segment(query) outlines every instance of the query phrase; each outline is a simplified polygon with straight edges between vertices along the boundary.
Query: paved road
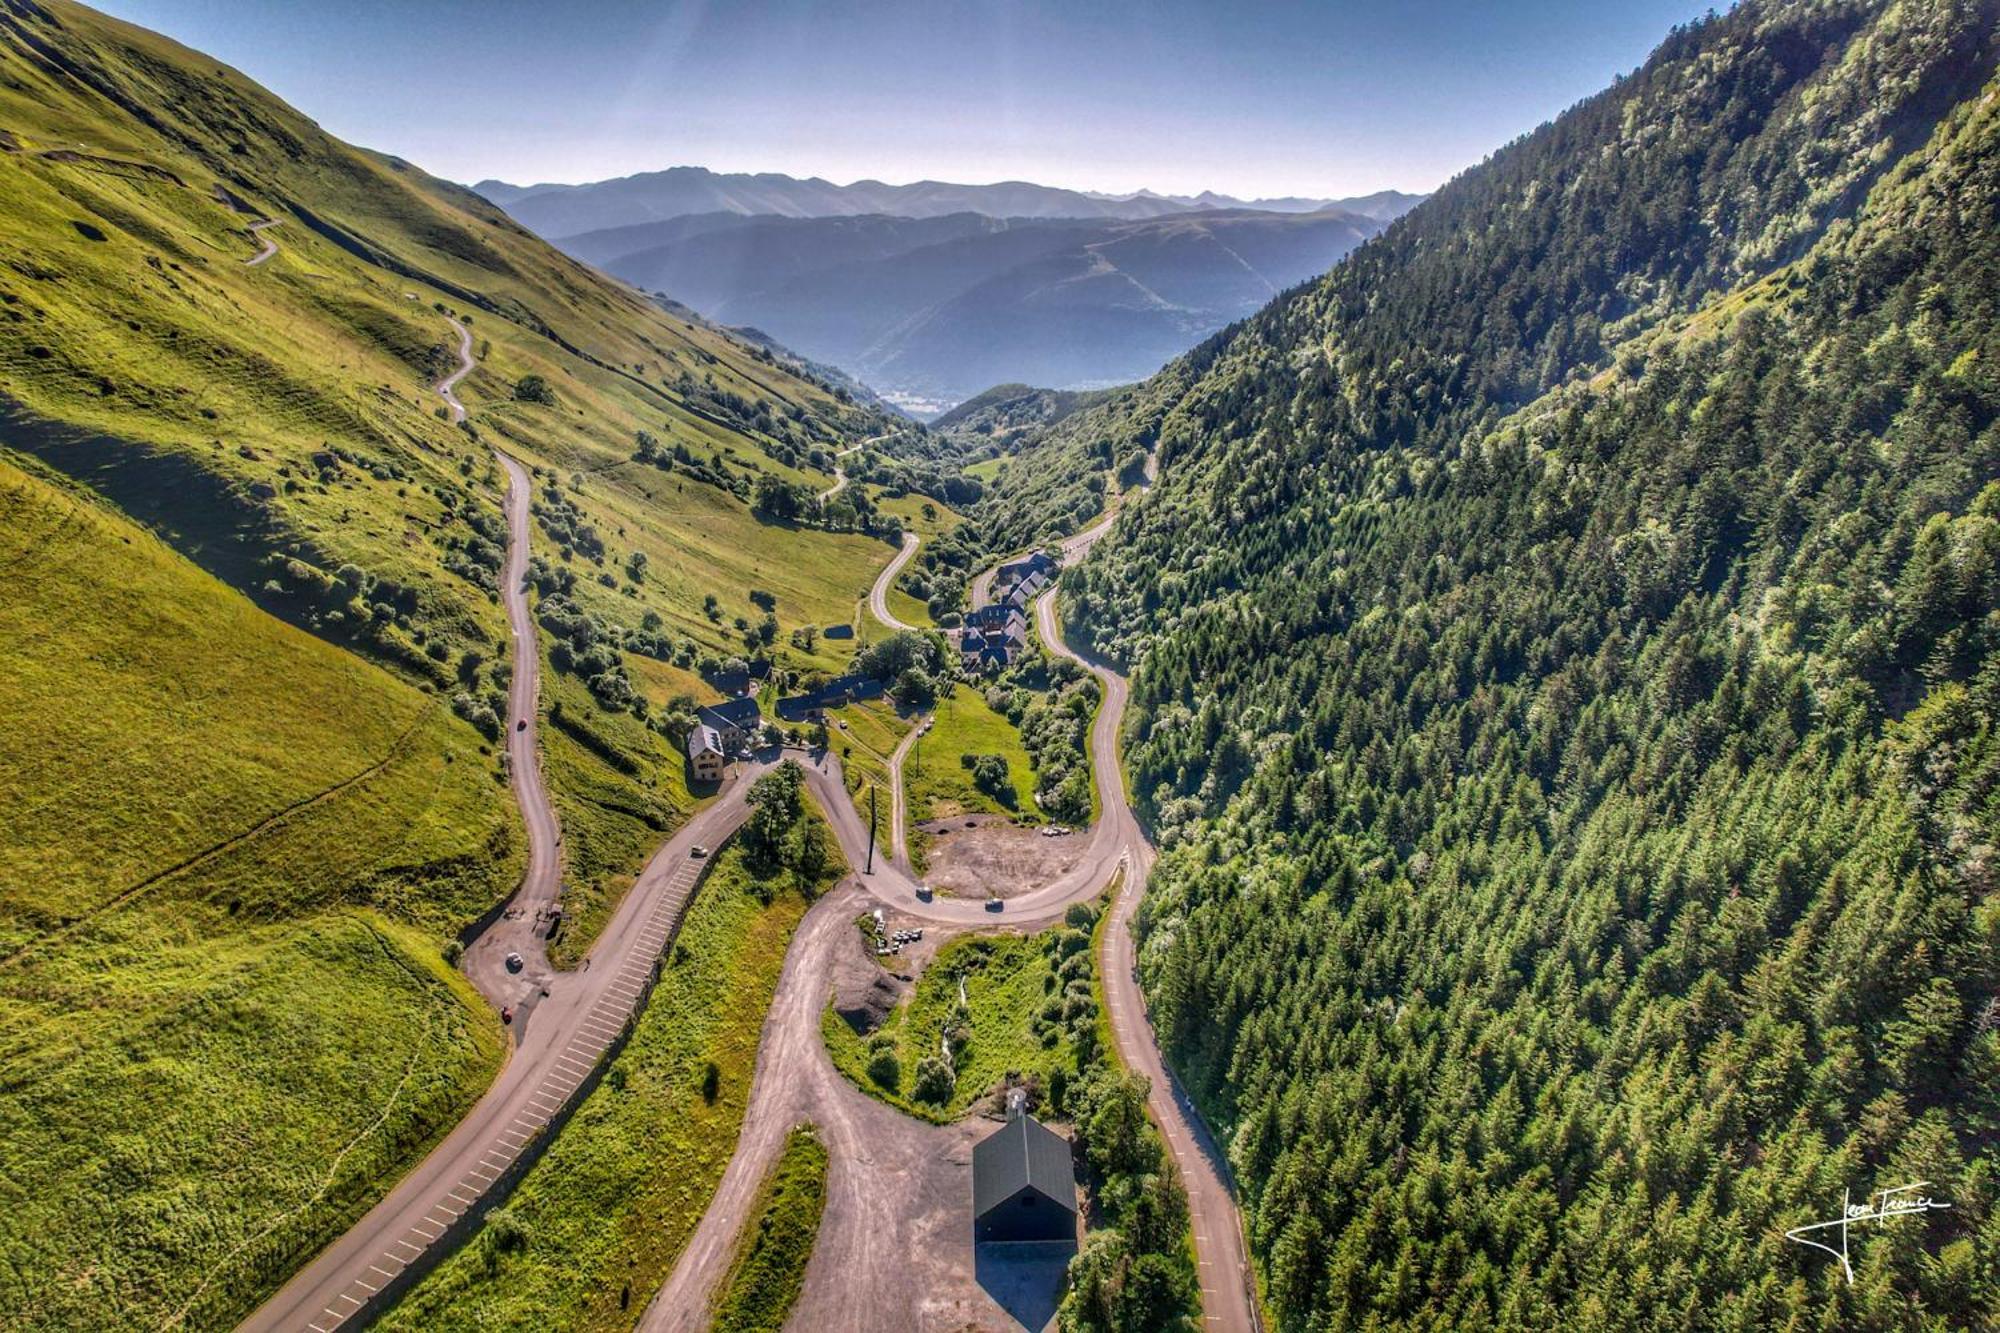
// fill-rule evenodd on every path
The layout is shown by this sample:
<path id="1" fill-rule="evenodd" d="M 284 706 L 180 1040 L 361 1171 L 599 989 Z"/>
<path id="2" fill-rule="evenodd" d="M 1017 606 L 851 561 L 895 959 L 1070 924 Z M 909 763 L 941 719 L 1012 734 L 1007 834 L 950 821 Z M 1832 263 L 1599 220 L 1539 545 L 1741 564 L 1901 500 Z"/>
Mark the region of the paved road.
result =
<path id="1" fill-rule="evenodd" d="M 839 493 L 848 483 L 848 478 L 839 461 L 856 452 L 874 441 L 870 440 L 854 444 L 836 454 L 835 479 L 831 486 L 819 495 L 819 503 L 823 505 Z"/>
<path id="2" fill-rule="evenodd" d="M 279 248 L 274 240 L 262 233 L 278 224 L 278 220 L 266 218 L 248 224 L 248 231 L 262 244 L 259 253 L 243 261 L 246 266 L 254 267 L 262 265 L 277 253 Z"/>
<path id="3" fill-rule="evenodd" d="M 695 843 L 718 844 L 745 818 L 749 780 L 766 766 L 755 764 L 657 853 L 618 907 L 585 969 L 556 976 L 528 1012 L 516 1012 L 516 1047 L 497 1081 L 451 1134 L 381 1201 L 245 1322 L 244 1329 L 327 1332 L 371 1318 L 378 1304 L 415 1276 L 407 1271 L 435 1261 L 471 1233 L 468 1210 L 506 1192 L 552 1120 L 570 1106 L 645 999 L 659 957 L 671 944 L 704 862 L 690 857 Z"/>
<path id="4" fill-rule="evenodd" d="M 469 329 L 455 318 L 447 316 L 448 321 L 459 336 L 459 367 L 444 378 L 435 386 L 435 390 L 447 404 L 452 422 L 456 424 L 465 421 L 467 411 L 455 393 L 456 385 L 473 371 L 476 364 L 472 354 L 472 336 Z"/>
<path id="5" fill-rule="evenodd" d="M 893 630 L 913 630 L 917 627 L 902 621 L 890 612 L 887 597 L 894 580 L 918 549 L 920 538 L 916 533 L 905 531 L 901 551 L 880 573 L 871 590 L 870 597 L 871 611 L 881 623 Z"/>
<path id="6" fill-rule="evenodd" d="M 508 474 L 509 553 L 504 591 L 514 642 L 514 667 L 508 712 L 510 769 L 530 838 L 530 868 L 508 909 L 466 952 L 466 971 L 496 1004 L 514 1004 L 513 1049 L 498 1079 L 462 1122 L 391 1192 L 245 1322 L 245 1330 L 329 1331 L 362 1321 L 424 1266 L 448 1251 L 471 1229 L 467 1212 L 510 1187 L 518 1167 L 553 1118 L 566 1110 L 643 1001 L 659 958 L 676 933 L 704 862 L 690 856 L 695 844 L 717 845 L 745 819 L 747 786 L 771 761 L 747 765 L 716 802 L 696 816 L 654 856 L 617 909 L 583 969 L 566 975 L 549 972 L 534 911 L 559 892 L 558 831 L 541 779 L 534 742 L 539 657 L 524 590 L 529 529 L 528 478 L 518 462 L 501 455 Z M 451 389 L 471 368 L 471 335 L 454 320 L 461 337 L 460 368 L 436 387 L 460 420 L 464 410 Z M 518 949 L 527 964 L 519 975 L 505 969 L 505 954 Z"/>
<path id="7" fill-rule="evenodd" d="M 1190 1218 L 1195 1240 L 1205 1328 L 1230 1333 L 1253 1333 L 1259 1326 L 1247 1247 L 1226 1159 L 1217 1149 L 1201 1117 L 1164 1064 L 1138 982 L 1132 922 L 1153 863 L 1154 851 L 1131 810 L 1114 750 L 1108 765 L 1093 735 L 1093 750 L 1105 823 L 1116 821 L 1124 831 L 1128 871 L 1104 933 L 1100 964 L 1110 1024 L 1121 1061 L 1150 1081 L 1149 1109 L 1179 1167 L 1188 1194 Z M 1063 643 L 1051 589 L 1036 604 L 1039 633 L 1050 650 L 1079 662 L 1094 672 L 1105 687 L 1107 706 L 1123 711 L 1128 691 L 1126 678 L 1099 661 L 1082 656 Z"/>
<path id="8" fill-rule="evenodd" d="M 526 591 L 529 556 L 531 480 L 525 467 L 511 456 L 495 451 L 508 477 L 505 506 L 509 535 L 502 590 L 510 628 L 512 664 L 505 735 L 510 781 L 529 836 L 529 866 L 503 914 L 469 946 L 461 963 L 468 976 L 496 1007 L 528 1003 L 557 974 L 547 960 L 548 912 L 560 899 L 560 829 L 544 784 L 537 741 L 540 656 L 536 629 Z M 505 959 L 515 953 L 524 960 L 520 972 L 509 971 Z"/>
<path id="9" fill-rule="evenodd" d="M 961 1327 L 966 1316 L 991 1317 L 990 1301 L 965 1291 L 964 1159 L 956 1159 L 956 1175 L 938 1170 L 938 1130 L 884 1109 L 831 1070 L 817 1026 L 829 985 L 827 955 L 850 927 L 856 895 L 845 891 L 815 907 L 795 940 L 761 1042 L 752 1100 L 734 1157 L 703 1221 L 641 1325 L 647 1330 L 689 1333 L 705 1326 L 707 1310 L 751 1201 L 795 1123 L 813 1120 L 831 1146 L 828 1211 L 791 1327 L 858 1328 L 854 1301 L 868 1301 L 869 1327 Z M 1259 1327 L 1247 1250 L 1226 1167 L 1194 1109 L 1164 1066 L 1138 989 L 1131 924 L 1154 854 L 1125 794 L 1117 742 L 1130 690 L 1123 675 L 1068 648 L 1061 638 L 1051 589 L 1034 608 L 1045 644 L 1093 670 L 1105 691 L 1089 747 L 1101 794 L 1102 815 L 1081 865 L 1049 886 L 1007 904 L 1006 923 L 1025 929 L 1051 921 L 1071 903 L 1097 893 L 1122 866 L 1128 873 L 1108 925 L 1103 959 L 1107 1005 L 1121 1059 L 1152 1082 L 1149 1106 L 1188 1187 L 1206 1329 L 1252 1333 Z M 980 904 L 952 899 L 919 902 L 905 867 L 891 863 L 853 879 L 862 892 L 907 915 L 961 929 L 995 922 Z M 842 787 L 836 760 L 823 755 L 807 769 L 807 783 L 829 818 L 851 866 L 862 864 L 866 834 Z M 1063 544 L 1065 563 L 1080 558 L 1115 522 L 1115 512 Z M 914 1308 L 916 1290 L 934 1291 L 933 1308 Z M 914 1245 L 912 1227 L 935 1240 Z"/>

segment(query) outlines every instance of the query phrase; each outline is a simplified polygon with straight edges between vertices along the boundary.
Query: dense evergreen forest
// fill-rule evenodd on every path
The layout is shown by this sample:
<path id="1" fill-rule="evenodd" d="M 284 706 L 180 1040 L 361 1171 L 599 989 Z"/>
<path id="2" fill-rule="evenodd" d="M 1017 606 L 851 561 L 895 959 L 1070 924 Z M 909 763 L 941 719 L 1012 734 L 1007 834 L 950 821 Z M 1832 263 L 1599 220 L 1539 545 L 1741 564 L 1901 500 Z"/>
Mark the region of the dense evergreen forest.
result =
<path id="1" fill-rule="evenodd" d="M 1162 479 L 1066 584 L 1071 633 L 1134 665 L 1131 778 L 1165 852 L 1149 891 L 1142 967 L 1164 1040 L 1235 1161 L 1271 1306 L 1283 1327 L 1989 1328 L 2000 1320 L 2000 744 L 2000 123 L 1992 1 L 1748 3 L 1672 34 L 1643 69 L 1468 172 L 1340 266 L 1136 389 L 1054 426 L 1019 484 L 1056 496 L 1159 448 Z M 1854 1285 L 1828 1255 L 1783 1240 L 1784 1228 L 1839 1214 L 1842 1198 L 1921 1179 L 1952 1208 L 1854 1233 Z M 995 529 L 1031 526 L 1021 492 L 988 502 Z"/>

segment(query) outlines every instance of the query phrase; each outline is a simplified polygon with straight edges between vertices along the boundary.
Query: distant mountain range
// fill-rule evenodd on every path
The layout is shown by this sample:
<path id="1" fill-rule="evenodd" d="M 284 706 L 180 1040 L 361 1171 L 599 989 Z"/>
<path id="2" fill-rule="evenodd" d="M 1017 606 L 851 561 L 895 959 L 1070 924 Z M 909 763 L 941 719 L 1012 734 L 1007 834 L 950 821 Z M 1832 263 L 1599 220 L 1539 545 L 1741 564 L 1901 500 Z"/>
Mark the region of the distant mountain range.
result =
<path id="1" fill-rule="evenodd" d="M 1096 387 L 1144 377 L 1203 336 L 1259 308 L 1287 287 L 1323 272 L 1385 225 L 1373 218 L 1347 212 L 1279 213 L 1239 210 L 1183 213 L 1147 220 L 993 218 L 973 213 L 914 219 L 880 216 L 812 218 L 710 214 L 565 238 L 562 247 L 645 290 L 664 294 L 725 325 L 757 327 L 805 357 L 839 366 L 911 410 L 963 400 L 998 382 L 1023 381 L 1059 388 Z"/>
<path id="2" fill-rule="evenodd" d="M 919 415 L 964 400 L 999 382 L 1022 381 L 1064 389 L 1097 387 L 1143 378 L 1197 340 L 1260 307 L 1284 289 L 1323 272 L 1413 204 L 1416 197 L 1388 191 L 1351 201 L 1267 200 L 1254 209 L 1212 193 L 1180 199 L 1147 194 L 1116 198 L 1032 185 L 837 185 L 776 175 L 726 176 L 691 167 L 589 186 L 517 188 L 486 181 L 475 188 L 575 256 L 724 325 L 755 328 L 806 358 L 836 366 Z M 579 218 L 695 206 L 701 210 L 579 232 L 569 229 Z"/>
<path id="3" fill-rule="evenodd" d="M 1007 218 L 1092 218 L 1133 221 L 1191 211 L 1253 208 L 1268 212 L 1302 213 L 1330 208 L 1387 221 L 1405 211 L 1421 197 L 1388 190 L 1353 200 L 1285 198 L 1246 201 L 1211 192 L 1193 196 L 1172 196 L 1143 191 L 1127 196 L 1088 192 L 1014 181 L 974 186 L 926 180 L 899 186 L 868 179 L 841 186 L 821 178 L 801 179 L 778 173 L 718 173 L 701 167 L 684 166 L 578 185 L 548 184 L 521 186 L 486 179 L 471 187 L 543 237 L 558 239 L 585 232 L 716 212 L 795 217 L 825 217 L 879 214 L 908 218 L 927 218 L 967 212 Z"/>

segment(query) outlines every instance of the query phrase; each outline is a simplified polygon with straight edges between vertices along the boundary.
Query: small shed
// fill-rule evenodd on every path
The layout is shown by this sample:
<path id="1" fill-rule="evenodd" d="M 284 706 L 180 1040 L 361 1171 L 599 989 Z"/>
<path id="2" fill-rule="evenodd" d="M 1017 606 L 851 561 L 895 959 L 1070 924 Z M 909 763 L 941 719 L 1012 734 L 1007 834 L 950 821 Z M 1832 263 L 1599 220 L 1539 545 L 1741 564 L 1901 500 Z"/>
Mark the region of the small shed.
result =
<path id="1" fill-rule="evenodd" d="M 973 1211 L 975 1238 L 978 1242 L 1075 1241 L 1079 1208 L 1069 1142 L 1026 1114 L 1019 1114 L 973 1148 Z"/>

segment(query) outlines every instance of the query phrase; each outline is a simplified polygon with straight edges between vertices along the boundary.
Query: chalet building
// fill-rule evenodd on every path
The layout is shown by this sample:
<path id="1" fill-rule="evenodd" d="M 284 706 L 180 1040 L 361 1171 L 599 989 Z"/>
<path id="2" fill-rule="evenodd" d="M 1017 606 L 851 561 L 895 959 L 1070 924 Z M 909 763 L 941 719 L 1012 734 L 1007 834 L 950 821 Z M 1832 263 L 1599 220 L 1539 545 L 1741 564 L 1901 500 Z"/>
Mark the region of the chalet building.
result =
<path id="1" fill-rule="evenodd" d="M 713 726 L 698 724 L 689 731 L 686 748 L 691 776 L 695 782 L 720 782 L 725 775 L 728 759 L 720 734 Z"/>
<path id="2" fill-rule="evenodd" d="M 982 1242 L 1076 1241 L 1078 1218 L 1077 1190 L 1069 1142 L 1022 1112 L 973 1148 L 973 1212 L 975 1240 Z"/>
<path id="3" fill-rule="evenodd" d="M 967 613 L 963 627 L 956 631 L 955 640 L 965 670 L 976 673 L 986 673 L 1003 669 L 1025 649 L 1027 642 L 1027 622 L 1022 610 L 1007 604 L 994 604 Z"/>
<path id="4" fill-rule="evenodd" d="M 755 696 L 728 699 L 718 704 L 697 709 L 697 722 L 715 731 L 724 750 L 732 753 L 742 750 L 754 742 L 762 722 L 761 711 Z"/>

